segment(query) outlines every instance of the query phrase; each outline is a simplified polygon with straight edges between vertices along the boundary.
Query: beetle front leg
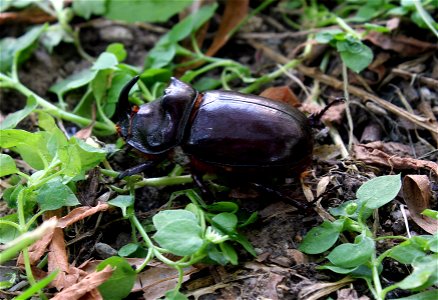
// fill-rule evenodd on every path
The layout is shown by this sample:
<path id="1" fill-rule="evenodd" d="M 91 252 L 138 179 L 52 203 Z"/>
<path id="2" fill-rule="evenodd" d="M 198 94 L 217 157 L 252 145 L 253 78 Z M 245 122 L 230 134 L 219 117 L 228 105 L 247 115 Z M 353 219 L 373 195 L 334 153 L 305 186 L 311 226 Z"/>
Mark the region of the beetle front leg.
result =
<path id="1" fill-rule="evenodd" d="M 125 177 L 137 174 L 151 169 L 157 165 L 158 165 L 159 161 L 151 160 L 152 161 L 147 161 L 138 165 L 128 169 L 120 173 L 119 174 L 116 178 L 116 180 L 120 180 L 124 178 Z"/>
<path id="2" fill-rule="evenodd" d="M 207 186 L 204 180 L 203 179 L 203 175 L 198 172 L 193 172 L 192 171 L 191 176 L 196 186 L 200 189 L 202 196 L 204 199 L 205 201 L 206 199 L 213 200 L 214 198 L 214 196 L 210 189 Z"/>

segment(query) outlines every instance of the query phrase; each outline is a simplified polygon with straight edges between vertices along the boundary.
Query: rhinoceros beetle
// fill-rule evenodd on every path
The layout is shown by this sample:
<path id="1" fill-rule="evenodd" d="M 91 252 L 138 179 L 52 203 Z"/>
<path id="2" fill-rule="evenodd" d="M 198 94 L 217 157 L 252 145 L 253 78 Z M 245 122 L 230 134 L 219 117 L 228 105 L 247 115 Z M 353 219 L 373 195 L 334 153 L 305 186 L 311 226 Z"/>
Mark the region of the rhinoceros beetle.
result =
<path id="1" fill-rule="evenodd" d="M 129 145 L 141 152 L 156 157 L 141 165 L 120 173 L 122 177 L 140 172 L 154 165 L 165 154 L 177 146 L 181 146 L 183 150 L 190 158 L 194 174 L 201 174 L 209 172 L 233 174 L 238 177 L 248 176 L 253 179 L 291 171 L 298 173 L 306 168 L 310 164 L 312 157 L 313 143 L 312 127 L 307 117 L 296 108 L 285 103 L 258 96 L 229 91 L 217 90 L 200 93 L 189 85 L 175 78 L 171 79 L 170 85 L 166 88 L 162 97 L 149 103 L 133 108 L 128 101 L 128 95 L 130 90 L 138 80 L 138 76 L 127 83 L 120 94 L 118 106 L 118 132 Z M 195 182 L 200 183 L 199 176 L 194 176 Z"/>

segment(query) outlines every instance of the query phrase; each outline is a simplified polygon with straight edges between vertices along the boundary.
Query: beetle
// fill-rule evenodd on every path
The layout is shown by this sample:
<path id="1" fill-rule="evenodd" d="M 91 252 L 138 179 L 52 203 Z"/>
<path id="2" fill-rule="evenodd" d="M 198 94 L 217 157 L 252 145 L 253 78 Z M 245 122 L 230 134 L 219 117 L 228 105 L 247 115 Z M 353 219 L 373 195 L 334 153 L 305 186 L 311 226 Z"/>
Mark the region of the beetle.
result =
<path id="1" fill-rule="evenodd" d="M 189 85 L 175 78 L 172 78 L 162 97 L 139 107 L 133 107 L 129 104 L 128 97 L 130 90 L 138 80 L 138 76 L 127 83 L 120 95 L 118 105 L 118 134 L 132 147 L 145 154 L 160 158 L 179 145 L 189 157 L 195 173 L 205 173 L 212 170 L 216 173 L 226 173 L 249 176 L 253 178 L 287 172 L 299 173 L 309 165 L 312 159 L 313 141 L 312 128 L 308 118 L 296 108 L 285 103 L 258 96 L 229 91 L 217 90 L 200 93 Z M 144 170 L 160 159 L 156 159 L 124 172 L 120 176 L 130 175 Z"/>
<path id="2" fill-rule="evenodd" d="M 236 181 L 250 181 L 256 189 L 282 198 L 284 196 L 264 184 L 272 178 L 288 174 L 298 175 L 311 164 L 314 142 L 312 128 L 317 127 L 323 114 L 334 104 L 343 100 L 338 99 L 330 103 L 319 113 L 308 118 L 296 108 L 288 104 L 259 96 L 230 91 L 216 90 L 200 93 L 189 85 L 173 77 L 163 96 L 156 100 L 138 107 L 130 105 L 128 98 L 131 89 L 140 78 L 136 76 L 124 86 L 120 94 L 117 110 L 118 118 L 117 131 L 127 144 L 151 158 L 145 162 L 119 174 L 118 179 L 144 171 L 156 165 L 176 147 L 180 146 L 190 159 L 192 170 L 192 178 L 204 194 L 209 194 L 202 180 L 202 175 L 207 173 L 226 174 Z M 298 207 L 308 209 L 308 206 L 289 198 Z"/>

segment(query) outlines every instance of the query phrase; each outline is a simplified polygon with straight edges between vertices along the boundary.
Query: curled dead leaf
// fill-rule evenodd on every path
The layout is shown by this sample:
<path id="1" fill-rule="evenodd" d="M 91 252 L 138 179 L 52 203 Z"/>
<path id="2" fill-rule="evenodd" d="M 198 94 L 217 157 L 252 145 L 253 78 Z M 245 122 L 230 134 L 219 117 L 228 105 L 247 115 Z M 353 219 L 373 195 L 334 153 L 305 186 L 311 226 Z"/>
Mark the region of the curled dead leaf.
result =
<path id="1" fill-rule="evenodd" d="M 57 300 L 66 299 L 73 300 L 80 299 L 86 294 L 91 292 L 111 277 L 113 271 L 112 267 L 108 265 L 102 271 L 98 272 L 94 272 L 88 275 L 81 280 L 77 283 L 65 289 L 52 298 L 52 300 Z"/>
<path id="2" fill-rule="evenodd" d="M 260 95 L 261 96 L 270 99 L 278 101 L 287 103 L 295 107 L 301 105 L 301 103 L 298 99 L 298 98 L 292 90 L 287 86 L 280 86 L 278 87 L 271 87 L 264 90 Z"/>
<path id="3" fill-rule="evenodd" d="M 373 143 L 353 145 L 353 154 L 356 159 L 364 162 L 365 163 L 372 164 L 389 167 L 389 168 L 397 170 L 404 170 L 411 169 L 416 170 L 426 168 L 432 171 L 438 175 L 438 164 L 432 161 L 415 159 L 410 157 L 402 157 L 395 155 L 388 154 L 384 150 L 385 143 L 381 142 L 371 142 Z"/>
<path id="4" fill-rule="evenodd" d="M 76 222 L 94 214 L 98 212 L 107 210 L 110 206 L 106 203 L 97 203 L 99 204 L 93 207 L 84 206 L 73 209 L 69 214 L 59 219 L 58 226 L 58 227 L 63 228 L 64 228 Z"/>
<path id="5" fill-rule="evenodd" d="M 421 214 L 425 209 L 430 208 L 431 190 L 430 182 L 428 177 L 424 175 L 406 175 L 403 180 L 403 193 L 404 199 L 407 205 L 412 219 L 418 225 L 427 232 L 431 234 L 435 234 L 438 230 L 438 220 L 433 219 L 428 217 Z"/>

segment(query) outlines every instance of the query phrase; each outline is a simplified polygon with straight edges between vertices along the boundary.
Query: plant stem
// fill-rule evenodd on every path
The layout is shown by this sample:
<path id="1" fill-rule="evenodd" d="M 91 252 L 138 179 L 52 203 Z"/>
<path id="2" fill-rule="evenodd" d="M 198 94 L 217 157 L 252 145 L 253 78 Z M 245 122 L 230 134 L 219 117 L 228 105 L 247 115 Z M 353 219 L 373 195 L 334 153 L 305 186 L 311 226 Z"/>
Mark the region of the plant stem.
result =
<path id="1" fill-rule="evenodd" d="M 11 78 L 3 73 L 0 73 L 0 81 L 3 81 L 11 87 L 15 89 L 20 92 L 27 97 L 33 96 L 36 100 L 39 105 L 50 112 L 52 115 L 77 124 L 82 126 L 86 126 L 90 125 L 93 121 L 91 119 L 85 118 L 63 110 L 54 105 L 41 97 L 18 81 Z M 116 132 L 115 127 L 109 125 L 98 121 L 94 123 L 94 128 L 114 133 Z"/>
<path id="2" fill-rule="evenodd" d="M 338 17 L 336 17 L 336 21 L 339 26 L 348 33 L 352 35 L 354 37 L 360 40 L 361 38 L 360 34 L 359 34 L 345 22 L 342 18 Z"/>
<path id="3" fill-rule="evenodd" d="M 353 133 L 354 127 L 350 109 L 350 101 L 348 89 L 348 75 L 347 68 L 346 64 L 342 62 L 342 70 L 343 86 L 345 102 L 345 106 L 348 125 L 349 129 L 349 134 L 348 132 L 349 137 L 348 142 L 348 151 L 351 151 L 352 146 L 354 137 Z"/>
<path id="4" fill-rule="evenodd" d="M 283 74 L 285 70 L 289 69 L 294 68 L 300 64 L 302 60 L 294 59 L 293 59 L 281 67 L 277 70 L 269 74 L 267 74 L 263 76 L 256 80 L 256 81 L 245 88 L 241 89 L 240 92 L 245 93 L 251 93 L 256 90 L 259 90 L 262 85 L 267 83 L 282 75 Z"/>

